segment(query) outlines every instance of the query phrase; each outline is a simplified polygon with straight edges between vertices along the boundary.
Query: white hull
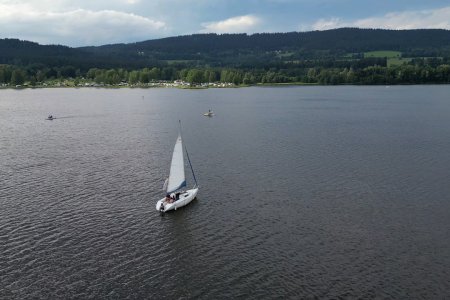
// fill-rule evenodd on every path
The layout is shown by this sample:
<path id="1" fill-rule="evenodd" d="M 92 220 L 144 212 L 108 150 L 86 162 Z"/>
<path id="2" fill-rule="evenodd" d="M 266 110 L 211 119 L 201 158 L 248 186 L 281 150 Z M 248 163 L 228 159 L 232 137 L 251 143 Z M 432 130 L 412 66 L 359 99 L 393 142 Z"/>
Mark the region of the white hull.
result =
<path id="1" fill-rule="evenodd" d="M 172 203 L 170 203 L 164 202 L 165 198 L 162 199 L 157 202 L 156 206 L 156 210 L 159 211 L 161 210 L 161 205 L 164 205 L 164 210 L 162 211 L 166 212 L 171 210 L 175 210 L 188 204 L 195 198 L 198 192 L 198 188 L 194 188 L 194 189 L 187 190 L 181 193 L 178 200 Z"/>

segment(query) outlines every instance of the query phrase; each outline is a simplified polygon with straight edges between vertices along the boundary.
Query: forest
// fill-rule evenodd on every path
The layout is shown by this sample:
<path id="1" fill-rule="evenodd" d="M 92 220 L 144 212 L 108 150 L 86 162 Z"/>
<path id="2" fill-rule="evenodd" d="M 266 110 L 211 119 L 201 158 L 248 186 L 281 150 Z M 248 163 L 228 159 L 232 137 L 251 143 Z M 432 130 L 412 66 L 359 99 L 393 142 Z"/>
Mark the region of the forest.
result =
<path id="1" fill-rule="evenodd" d="M 50 85 L 59 82 L 69 82 L 76 87 L 89 82 L 104 85 L 116 85 L 120 84 L 143 85 L 154 82 L 182 80 L 193 85 L 210 82 L 222 82 L 237 85 L 270 84 L 321 84 L 325 85 L 348 84 L 427 84 L 450 83 L 450 31 L 433 29 L 411 30 L 392 30 L 344 28 L 331 30 L 304 32 L 244 34 L 198 34 L 153 40 L 136 43 L 74 48 L 60 45 L 41 45 L 33 42 L 14 39 L 0 39 L 0 86 L 5 87 Z"/>

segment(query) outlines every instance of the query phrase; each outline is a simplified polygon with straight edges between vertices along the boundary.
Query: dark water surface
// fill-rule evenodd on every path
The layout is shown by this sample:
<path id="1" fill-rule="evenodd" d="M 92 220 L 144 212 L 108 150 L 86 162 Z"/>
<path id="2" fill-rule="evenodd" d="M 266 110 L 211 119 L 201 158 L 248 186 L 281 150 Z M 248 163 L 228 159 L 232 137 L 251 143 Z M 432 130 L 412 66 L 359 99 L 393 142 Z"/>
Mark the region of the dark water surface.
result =
<path id="1" fill-rule="evenodd" d="M 450 86 L 402 86 L 397 87 L 312 87 L 189 90 L 167 89 L 70 89 L 0 90 L 0 299 L 238 299 L 360 298 L 407 299 L 444 299 L 450 296 Z M 155 203 L 163 195 L 162 184 L 168 172 L 172 149 L 177 136 L 178 119 L 182 120 L 184 138 L 201 186 L 198 198 L 187 207 L 162 217 L 155 210 Z M 211 108 L 217 115 L 212 118 L 203 117 L 203 113 Z M 61 118 L 51 121 L 44 120 L 49 113 Z"/>

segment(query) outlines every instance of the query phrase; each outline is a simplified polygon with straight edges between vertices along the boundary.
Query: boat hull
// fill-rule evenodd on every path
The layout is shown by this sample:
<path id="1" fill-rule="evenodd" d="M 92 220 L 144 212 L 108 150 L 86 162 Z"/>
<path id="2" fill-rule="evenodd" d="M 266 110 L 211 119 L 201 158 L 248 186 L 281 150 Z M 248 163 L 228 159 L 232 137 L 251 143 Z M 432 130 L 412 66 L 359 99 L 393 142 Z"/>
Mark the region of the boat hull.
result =
<path id="1" fill-rule="evenodd" d="M 164 212 L 175 210 L 188 204 L 193 200 L 195 199 L 198 192 L 198 188 L 194 188 L 194 189 L 187 190 L 181 193 L 178 200 L 172 203 L 169 203 L 165 202 L 165 198 L 164 198 L 160 200 L 156 203 L 156 209 L 157 211 L 161 211 L 161 205 L 165 206 L 164 207 Z"/>

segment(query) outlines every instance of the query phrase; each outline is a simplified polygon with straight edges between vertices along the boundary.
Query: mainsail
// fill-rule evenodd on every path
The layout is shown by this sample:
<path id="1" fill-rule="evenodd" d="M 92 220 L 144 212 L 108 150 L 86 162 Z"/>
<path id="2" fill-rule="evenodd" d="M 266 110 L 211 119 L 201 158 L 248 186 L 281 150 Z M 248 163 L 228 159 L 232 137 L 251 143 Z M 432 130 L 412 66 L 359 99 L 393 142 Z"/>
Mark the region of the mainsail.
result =
<path id="1" fill-rule="evenodd" d="M 167 193 L 171 193 L 181 188 L 186 186 L 185 174 L 184 169 L 184 162 L 183 153 L 182 140 L 180 135 L 179 135 L 175 144 L 172 159 L 169 178 L 167 188 Z"/>

